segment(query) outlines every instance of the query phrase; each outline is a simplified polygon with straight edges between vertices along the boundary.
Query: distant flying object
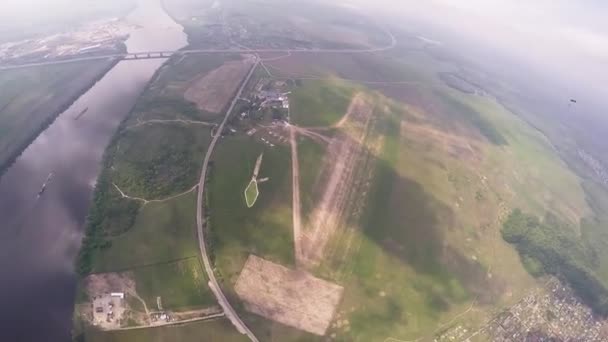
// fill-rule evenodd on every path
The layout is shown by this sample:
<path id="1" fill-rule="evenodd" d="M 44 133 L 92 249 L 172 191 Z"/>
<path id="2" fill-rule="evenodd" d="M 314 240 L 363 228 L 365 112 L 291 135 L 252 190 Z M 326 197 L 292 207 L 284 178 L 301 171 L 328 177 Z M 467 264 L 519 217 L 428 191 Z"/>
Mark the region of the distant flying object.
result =
<path id="1" fill-rule="evenodd" d="M 573 103 L 577 103 L 577 100 L 573 99 L 570 99 L 570 102 Z"/>

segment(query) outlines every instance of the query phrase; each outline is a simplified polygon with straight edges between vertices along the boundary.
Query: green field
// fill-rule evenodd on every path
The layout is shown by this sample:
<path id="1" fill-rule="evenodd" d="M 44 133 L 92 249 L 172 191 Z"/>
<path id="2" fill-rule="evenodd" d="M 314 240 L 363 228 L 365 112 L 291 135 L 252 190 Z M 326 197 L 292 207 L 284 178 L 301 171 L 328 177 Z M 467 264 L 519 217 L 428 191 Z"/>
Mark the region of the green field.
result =
<path id="1" fill-rule="evenodd" d="M 133 270 L 137 286 L 137 293 L 147 304 L 149 308 L 156 309 L 157 297 L 161 297 L 162 306 L 162 310 L 182 311 L 215 305 L 215 298 L 211 291 L 207 285 L 208 279 L 205 274 L 202 267 L 198 256 L 175 262 L 159 264 L 151 266 L 140 267 Z"/>
<path id="2" fill-rule="evenodd" d="M 166 202 L 149 204 L 139 210 L 133 226 L 125 232 L 111 239 L 111 247 L 100 250 L 95 257 L 94 271 L 99 272 L 115 271 L 191 257 L 198 255 L 198 246 L 196 240 L 195 221 L 196 195 L 192 193 Z"/>
<path id="3" fill-rule="evenodd" d="M 90 330 L 86 334 L 85 341 L 98 342 L 164 342 L 168 341 L 193 342 L 210 342 L 217 341 L 236 342 L 247 341 L 246 337 L 238 332 L 227 319 L 219 319 L 217 320 L 191 323 L 182 325 L 163 327 L 121 331 L 111 332 L 103 332 Z"/>
<path id="4" fill-rule="evenodd" d="M 59 114 L 65 110 L 83 93 L 87 90 L 115 64 L 108 60 L 97 60 L 55 65 L 5 70 L 0 71 L 0 124 L 0 175 L 12 162 Z"/>
<path id="5" fill-rule="evenodd" d="M 191 189 L 197 182 L 202 163 L 201 156 L 211 140 L 211 130 L 203 126 L 178 124 L 153 124 L 127 130 L 121 134 L 113 164 L 112 180 L 124 192 L 132 196 L 153 199 L 165 198 Z"/>
<path id="6" fill-rule="evenodd" d="M 400 50 L 358 55 L 289 56 L 268 65 L 290 89 L 290 123 L 302 127 L 298 141 L 303 229 L 314 224 L 313 215 L 327 188 L 334 167 L 347 176 L 334 181 L 335 194 L 336 230 L 330 233 L 318 265 L 300 266 L 314 275 L 344 287 L 344 293 L 325 337 L 313 336 L 247 312 L 233 288 L 250 253 L 288 267 L 295 268 L 292 201 L 291 148 L 285 141 L 272 147 L 261 142 L 259 136 L 279 125 L 265 127 L 269 118 L 232 118 L 228 124 L 236 130 L 220 139 L 210 162 L 204 203 L 207 243 L 215 272 L 228 298 L 261 341 L 432 341 L 440 334 L 455 328 L 476 331 L 496 315 L 539 287 L 544 274 L 555 274 L 583 289 L 591 285 L 601 294 L 608 281 L 608 238 L 598 214 L 608 207 L 606 194 L 583 181 L 565 164 L 547 137 L 489 96 L 460 92 L 443 83 L 440 72 L 461 68 L 459 64 L 420 49 L 409 49 L 408 41 Z M 92 212 L 94 229 L 88 228 L 91 252 L 87 255 L 95 272 L 134 269 L 138 292 L 148 303 L 160 295 L 167 307 L 181 309 L 214 304 L 199 263 L 195 229 L 195 192 L 161 202 L 146 202 L 122 198 L 113 183 L 132 196 L 154 199 L 183 193 L 193 187 L 209 137 L 209 127 L 178 124 L 132 126 L 148 119 L 216 120 L 210 113 L 202 113 L 180 97 L 193 68 L 203 73 L 221 64 L 222 59 L 210 58 L 206 63 L 186 56 L 179 65 L 169 64 L 145 93 L 109 149 Z M 173 16 L 184 22 L 192 45 L 207 43 L 217 28 L 210 2 L 168 0 L 163 2 Z M 210 340 L 230 340 L 235 330 L 220 321 L 178 327 L 108 334 L 110 340 L 188 340 L 195 331 Z M 343 125 L 336 125 L 346 113 L 354 95 L 361 93 L 370 105 L 369 121 L 362 112 Z M 265 154 L 258 178 L 269 178 L 261 184 L 249 178 L 259 153 Z M 240 15 L 246 27 L 252 28 L 246 19 L 268 6 L 264 4 Z M 303 134 L 307 128 L 310 135 L 320 134 L 333 141 L 314 142 Z M 351 159 L 337 163 L 341 153 L 353 152 Z M 296 43 L 277 38 L 276 46 Z M 254 127 L 259 129 L 252 137 L 243 133 Z M 276 17 L 269 11 L 260 21 Z M 254 77 L 264 77 L 261 68 Z M 205 335 L 203 325 L 213 330 Z M 330 40 L 318 44 L 337 44 Z"/>
<path id="7" fill-rule="evenodd" d="M 329 126 L 338 122 L 346 112 L 353 94 L 358 88 L 349 83 L 334 79 L 328 79 L 326 80 L 317 80 L 303 81 L 300 86 L 296 86 L 289 98 L 291 107 L 291 122 L 303 126 Z"/>
<path id="8" fill-rule="evenodd" d="M 259 195 L 258 184 L 257 186 L 257 181 L 253 180 L 248 184 L 248 185 L 244 192 L 245 199 L 248 207 L 251 208 L 255 203 Z"/>
<path id="9" fill-rule="evenodd" d="M 217 147 L 214 154 L 207 197 L 210 214 L 211 244 L 216 267 L 226 285 L 230 287 L 234 284 L 249 252 L 286 265 L 293 265 L 293 239 L 291 209 L 291 184 L 289 147 L 284 146 L 268 147 L 258 140 L 245 136 L 226 137 Z M 243 198 L 243 190 L 251 179 L 251 171 L 254 167 L 256 160 L 262 151 L 264 152 L 264 162 L 261 166 L 259 177 L 263 178 L 268 177 L 269 181 L 258 184 L 264 195 L 258 198 L 254 206 L 249 209 Z"/>
<path id="10" fill-rule="evenodd" d="M 183 89 L 188 86 L 185 69 L 191 69 L 190 78 L 210 70 L 222 62 L 217 56 L 207 60 L 198 56 L 197 60 L 182 58 L 184 65 L 171 63 L 159 72 L 141 96 L 133 111 L 124 121 L 106 151 L 102 172 L 97 183 L 93 204 L 87 222 L 87 233 L 79 256 L 78 269 L 81 274 L 112 272 L 132 274 L 137 294 L 145 301 L 149 309 L 155 310 L 159 296 L 164 310 L 181 311 L 201 309 L 217 305 L 215 298 L 207 285 L 208 279 L 201 266 L 196 229 L 196 191 L 202 160 L 211 138 L 211 128 L 205 124 L 197 124 L 209 114 L 201 112 L 181 97 Z M 154 329 L 158 334 L 140 330 L 113 334 L 91 335 L 90 339 L 139 339 L 148 341 L 159 336 L 189 339 L 189 335 L 206 330 L 199 322 L 182 327 Z M 222 322 L 208 324 L 217 328 L 218 332 L 211 332 L 209 336 L 233 338 L 232 330 L 221 331 Z M 141 304 L 134 302 L 138 311 L 142 311 Z"/>
<path id="11" fill-rule="evenodd" d="M 541 134 L 489 98 L 460 94 L 433 80 L 416 91 L 419 97 L 433 104 L 410 103 L 410 87 L 391 86 L 389 90 L 381 88 L 375 91 L 361 87 L 356 89 L 369 93 L 376 103 L 375 122 L 368 138 L 373 157 L 365 164 L 374 166 L 373 178 L 364 198 L 366 208 L 359 214 L 348 217 L 348 223 L 356 229 L 339 232 L 330 241 L 325 259 L 315 273 L 346 287 L 334 324 L 328 333 L 340 340 L 383 341 L 389 337 L 408 340 L 423 337 L 428 341 L 436 333 L 460 324 L 472 329 L 482 324 L 495 312 L 519 299 L 538 283 L 526 271 L 517 254 L 500 236 L 501 223 L 510 208 L 523 206 L 539 214 L 549 211 L 573 224 L 590 212 L 577 176 L 567 169 Z M 333 125 L 343 114 L 353 92 L 344 93 L 337 99 L 310 95 L 320 94 L 328 83 L 304 83 L 292 93 L 292 118 L 301 125 Z M 299 140 L 300 180 L 304 220 L 319 199 L 319 169 L 324 153 L 324 147 L 303 138 Z M 268 331 L 268 321 L 253 321 L 261 331 Z M 380 136 L 381 150 L 372 149 L 371 142 Z M 301 121 L 304 113 L 315 113 L 311 121 Z M 297 338 L 293 331 L 283 339 Z M 433 75 L 417 76 L 432 79 Z"/>

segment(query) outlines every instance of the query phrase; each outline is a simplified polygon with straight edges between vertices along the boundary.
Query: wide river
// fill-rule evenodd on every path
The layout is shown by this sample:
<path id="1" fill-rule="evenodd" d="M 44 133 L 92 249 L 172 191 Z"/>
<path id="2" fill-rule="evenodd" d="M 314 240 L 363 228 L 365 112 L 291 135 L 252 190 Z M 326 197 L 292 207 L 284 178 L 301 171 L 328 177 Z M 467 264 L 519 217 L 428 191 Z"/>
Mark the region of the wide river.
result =
<path id="1" fill-rule="evenodd" d="M 104 150 L 121 121 L 129 112 L 150 79 L 165 60 L 121 61 L 67 110 L 26 149 L 22 155 L 0 180 L 0 325 L 0 341 L 70 341 L 71 322 L 76 288 L 76 278 L 73 265 L 82 239 L 85 220 L 100 167 Z M 138 7 L 124 19 L 130 24 L 130 36 L 126 42 L 129 52 L 157 50 L 175 50 L 187 45 L 187 39 L 180 26 L 163 11 L 158 0 L 140 0 Z M 42 195 L 38 195 L 42 185 L 52 172 L 51 180 Z M 87 112 L 77 120 L 73 119 L 86 108 Z"/>

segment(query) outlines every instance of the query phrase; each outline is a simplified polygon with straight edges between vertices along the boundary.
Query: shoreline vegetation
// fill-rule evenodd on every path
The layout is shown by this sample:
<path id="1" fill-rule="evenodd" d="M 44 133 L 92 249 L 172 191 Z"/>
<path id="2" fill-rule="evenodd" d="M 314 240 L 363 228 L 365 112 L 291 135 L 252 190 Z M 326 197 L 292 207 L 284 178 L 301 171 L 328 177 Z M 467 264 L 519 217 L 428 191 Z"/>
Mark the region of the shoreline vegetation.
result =
<path id="1" fill-rule="evenodd" d="M 83 85 L 80 89 L 67 99 L 51 114 L 25 139 L 23 143 L 19 144 L 5 161 L 0 161 L 0 180 L 4 175 L 30 145 L 47 129 L 54 123 L 57 118 L 71 107 L 79 98 L 85 94 L 94 86 L 111 70 L 120 62 L 120 59 L 114 57 L 108 64 L 98 75 L 89 82 Z"/>
<path id="2" fill-rule="evenodd" d="M 94 189 L 92 197 L 92 203 L 86 218 L 85 225 L 84 234 L 78 254 L 75 260 L 75 272 L 81 279 L 92 273 L 94 258 L 94 252 L 99 249 L 111 247 L 111 241 L 104 239 L 104 233 L 102 225 L 106 208 L 102 207 L 107 203 L 106 197 L 108 196 L 112 186 L 109 175 L 110 167 L 117 150 L 111 148 L 127 127 L 126 123 L 135 112 L 137 103 L 150 87 L 158 78 L 165 64 L 172 59 L 167 59 L 154 73 L 147 83 L 137 100 L 127 114 L 121 121 L 106 147 L 105 148 L 101 163 L 101 170 Z M 127 203 L 127 210 L 128 214 L 126 222 L 122 222 L 126 226 L 132 226 L 140 208 L 140 204 L 136 202 L 122 199 Z"/>

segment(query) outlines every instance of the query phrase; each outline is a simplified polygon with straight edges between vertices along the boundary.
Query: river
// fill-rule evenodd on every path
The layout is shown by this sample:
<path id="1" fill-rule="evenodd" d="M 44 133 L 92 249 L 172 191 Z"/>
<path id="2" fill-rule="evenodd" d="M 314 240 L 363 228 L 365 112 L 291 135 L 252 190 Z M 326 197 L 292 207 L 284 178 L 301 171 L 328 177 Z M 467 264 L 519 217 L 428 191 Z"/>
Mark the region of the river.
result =
<path id="1" fill-rule="evenodd" d="M 122 119 L 127 115 L 150 79 L 165 60 L 155 59 L 120 62 L 55 120 L 23 153 L 0 180 L 0 271 L 2 275 L 0 286 L 0 341 L 69 341 L 76 285 L 76 278 L 73 265 L 82 239 L 85 220 L 97 176 L 100 171 L 103 152 Z M 176 50 L 187 45 L 187 39 L 181 27 L 162 10 L 159 0 L 140 0 L 139 5 L 125 19 L 130 25 L 130 36 L 126 43 L 129 52 L 156 50 Z M 45 191 L 39 196 L 42 184 L 48 180 Z"/>

